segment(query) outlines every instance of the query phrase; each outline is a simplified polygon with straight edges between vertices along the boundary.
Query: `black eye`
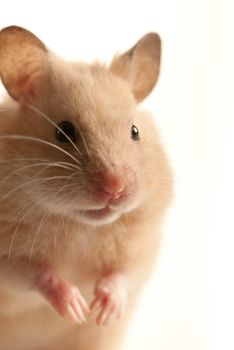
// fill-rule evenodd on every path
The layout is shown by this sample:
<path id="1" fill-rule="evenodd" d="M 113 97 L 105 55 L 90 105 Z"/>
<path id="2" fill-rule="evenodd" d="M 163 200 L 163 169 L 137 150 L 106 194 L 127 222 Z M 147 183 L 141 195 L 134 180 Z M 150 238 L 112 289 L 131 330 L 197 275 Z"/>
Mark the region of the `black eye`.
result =
<path id="1" fill-rule="evenodd" d="M 65 121 L 61 123 L 57 126 L 61 129 L 56 129 L 56 136 L 59 141 L 65 143 L 69 143 L 71 139 L 71 141 L 75 142 L 77 137 L 77 133 L 75 128 L 71 122 L 69 121 Z"/>
<path id="2" fill-rule="evenodd" d="M 134 124 L 131 129 L 131 138 L 135 141 L 139 140 L 139 131 L 138 129 Z"/>

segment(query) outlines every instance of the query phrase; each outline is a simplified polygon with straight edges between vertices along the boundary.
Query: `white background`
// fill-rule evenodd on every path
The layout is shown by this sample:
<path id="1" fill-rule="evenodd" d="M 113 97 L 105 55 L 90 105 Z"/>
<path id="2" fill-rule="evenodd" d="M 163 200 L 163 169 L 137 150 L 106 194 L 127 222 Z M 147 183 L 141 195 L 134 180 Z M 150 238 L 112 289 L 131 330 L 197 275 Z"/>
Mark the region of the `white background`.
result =
<path id="1" fill-rule="evenodd" d="M 230 0 L 186 0 L 96 1 L 87 0 L 79 1 L 1 1 L 0 27 L 15 24 L 26 27 L 38 36 L 57 53 L 68 58 L 76 58 L 90 61 L 97 58 L 108 62 L 116 51 L 123 51 L 131 47 L 140 37 L 149 31 L 156 31 L 160 33 L 163 43 L 163 57 L 161 74 L 159 84 L 151 96 L 143 103 L 143 107 L 151 110 L 161 129 L 162 135 L 174 168 L 176 183 L 176 197 L 168 215 L 160 257 L 154 275 L 145 292 L 134 319 L 126 340 L 124 350 L 201 350 L 234 349 L 234 329 L 233 274 L 234 260 L 233 256 L 234 244 L 233 206 L 234 190 L 233 186 L 234 114 L 233 102 L 234 98 L 234 3 Z"/>

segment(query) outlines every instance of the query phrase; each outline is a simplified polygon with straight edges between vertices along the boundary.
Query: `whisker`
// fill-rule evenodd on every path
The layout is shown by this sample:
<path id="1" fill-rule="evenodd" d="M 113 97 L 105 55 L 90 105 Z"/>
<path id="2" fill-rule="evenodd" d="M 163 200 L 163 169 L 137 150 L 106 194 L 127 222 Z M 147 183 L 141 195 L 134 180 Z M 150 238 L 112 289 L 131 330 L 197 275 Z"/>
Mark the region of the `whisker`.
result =
<path id="1" fill-rule="evenodd" d="M 65 233 L 66 240 L 68 241 L 68 236 L 69 238 L 68 231 L 68 227 L 69 219 L 67 216 L 66 220 Z"/>
<path id="2" fill-rule="evenodd" d="M 168 127 L 171 124 L 173 126 L 172 124 L 176 121 L 178 120 L 178 113 L 181 112 L 181 111 L 193 98 L 194 97 L 192 93 L 191 95 L 188 95 L 187 98 L 184 99 L 181 104 L 177 106 L 174 110 L 166 115 L 164 119 L 163 125 L 164 127 Z"/>
<path id="3" fill-rule="evenodd" d="M 80 165 L 80 162 L 72 155 L 71 154 L 60 147 L 52 143 L 42 139 L 25 135 L 19 135 L 13 134 L 15 135 L 4 135 L 0 136 L 0 140 L 8 139 L 23 140 L 27 140 L 36 142 L 44 144 L 52 147 L 60 151 L 68 156 L 72 159 L 79 165 Z"/>
<path id="4" fill-rule="evenodd" d="M 68 235 L 67 226 L 65 226 L 65 215 L 63 215 L 63 227 L 65 232 L 65 236 L 68 241 Z"/>
<path id="5" fill-rule="evenodd" d="M 30 212 L 34 211 L 34 207 L 30 205 L 29 210 L 25 211 L 25 208 L 22 209 L 21 212 L 24 212 L 26 213 L 23 216 L 18 224 L 15 229 L 13 233 L 9 248 L 8 257 L 9 260 L 12 252 L 14 242 L 20 226 L 23 222 L 25 218 Z M 56 194 L 62 191 L 66 188 L 70 186 L 73 186 L 73 184 L 67 184 L 69 185 L 65 185 L 56 192 Z M 67 181 L 71 179 L 72 177 L 76 175 L 76 173 L 75 173 L 71 175 L 67 178 Z"/>
<path id="6" fill-rule="evenodd" d="M 69 162 L 62 161 L 58 161 L 54 162 L 53 161 L 49 159 L 37 158 L 22 158 L 18 157 L 20 158 L 15 158 L 5 159 L 0 160 L 0 164 L 2 163 L 6 164 L 4 163 L 16 162 L 14 163 L 21 162 L 25 162 L 25 163 L 30 161 L 41 161 L 50 163 L 54 163 L 64 165 L 66 165 L 73 168 L 74 169 L 81 169 L 74 164 Z"/>
<path id="7" fill-rule="evenodd" d="M 66 165 L 73 168 L 74 169 L 81 169 L 76 164 L 64 161 L 52 161 L 51 159 L 37 158 L 22 158 L 18 157 L 20 158 L 15 158 L 5 159 L 0 160 L 0 165 L 1 163 L 5 163 L 16 162 L 14 163 L 20 162 L 18 163 L 23 162 L 21 163 L 26 162 L 37 161 L 41 161 L 46 162 L 59 164 L 64 165 Z"/>
<path id="8" fill-rule="evenodd" d="M 24 218 L 27 216 L 30 211 L 32 211 L 32 207 L 30 207 L 28 211 L 25 212 L 25 213 L 21 219 L 21 220 L 16 227 L 13 233 L 9 248 L 8 255 L 8 260 L 10 260 L 10 258 L 12 251 L 14 242 L 20 226 L 23 222 Z M 25 209 L 24 207 L 22 211 L 25 211 Z"/>
<path id="9" fill-rule="evenodd" d="M 54 177 L 50 177 L 39 179 L 34 179 L 30 181 L 25 182 L 14 188 L 8 192 L 2 197 L 1 196 L 0 202 L 4 200 L 9 197 L 12 193 L 16 192 L 17 190 L 26 186 L 29 184 L 36 182 L 37 183 L 41 183 L 49 181 L 54 180 L 60 179 L 63 180 L 68 178 L 68 176 L 52 176 Z"/>
<path id="10" fill-rule="evenodd" d="M 67 134 L 55 123 L 44 113 L 38 109 L 31 105 L 29 105 L 29 109 L 30 108 L 41 116 L 49 122 L 59 130 L 69 141 L 71 143 L 78 153 L 79 154 L 81 155 L 81 152 L 80 151 L 75 144 Z"/>
<path id="11" fill-rule="evenodd" d="M 56 253 L 57 243 L 57 238 L 59 231 L 57 229 L 60 225 L 61 220 L 65 220 L 64 219 L 65 214 L 63 214 L 62 216 L 61 214 L 60 220 L 59 218 L 58 223 L 56 227 L 56 232 L 54 236 L 54 250 Z"/>
<path id="12" fill-rule="evenodd" d="M 89 159 L 91 159 L 89 148 L 88 148 L 86 140 L 82 132 L 77 123 L 75 123 L 77 129 L 80 135 L 82 140 L 85 147 L 85 149 L 87 153 Z"/>
<path id="13" fill-rule="evenodd" d="M 28 165 L 14 171 L 9 174 L 1 181 L 0 182 L 0 186 L 10 178 L 14 175 L 21 172 L 21 171 L 44 165 L 43 171 L 51 167 L 60 167 L 68 170 L 72 170 L 73 171 L 74 169 L 60 164 L 54 163 L 44 162 L 40 162 L 42 163 L 32 164 Z"/>
<path id="14" fill-rule="evenodd" d="M 39 226 L 36 231 L 33 237 L 32 243 L 29 255 L 29 260 L 31 260 L 33 252 L 34 247 L 37 239 L 38 239 L 39 235 L 40 235 L 41 229 L 43 226 L 48 220 L 50 216 L 56 212 L 56 210 L 61 203 L 67 195 L 70 195 L 70 193 L 65 193 L 64 195 L 58 198 L 58 205 L 56 206 L 54 206 L 53 210 L 51 210 L 43 216 Z M 61 189 L 60 189 L 55 193 L 58 194 Z"/>

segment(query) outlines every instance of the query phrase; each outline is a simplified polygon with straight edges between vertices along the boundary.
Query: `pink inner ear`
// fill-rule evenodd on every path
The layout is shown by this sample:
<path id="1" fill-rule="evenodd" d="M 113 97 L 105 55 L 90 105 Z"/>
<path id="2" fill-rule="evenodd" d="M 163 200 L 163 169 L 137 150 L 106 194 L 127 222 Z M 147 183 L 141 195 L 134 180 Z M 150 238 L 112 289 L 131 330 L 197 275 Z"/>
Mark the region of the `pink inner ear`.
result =
<path id="1" fill-rule="evenodd" d="M 39 89 L 44 81 L 48 72 L 48 52 L 45 46 L 38 38 L 28 31 L 22 28 L 13 26 L 14 27 L 8 27 L 0 31 L 0 44 L 1 56 L 0 73 L 2 81 L 11 96 L 18 101 L 25 103 L 40 93 Z"/>
<path id="2" fill-rule="evenodd" d="M 35 97 L 36 93 L 42 82 L 43 78 L 43 74 L 42 72 L 38 72 L 31 75 L 26 74 L 19 77 L 17 83 L 16 81 L 15 89 L 17 94 L 18 91 L 19 98 L 27 99 L 31 97 Z"/>
<path id="3" fill-rule="evenodd" d="M 46 72 L 43 71 L 39 69 L 32 73 L 23 72 L 16 77 L 8 77 L 8 80 L 6 84 L 5 84 L 8 89 L 9 94 L 15 99 L 20 102 L 24 102 L 23 103 L 27 102 L 38 94 L 41 86 L 45 80 Z M 4 79 L 3 77 L 3 83 L 5 83 Z"/>
<path id="4" fill-rule="evenodd" d="M 17 82 L 15 83 L 14 90 L 16 93 L 16 95 L 23 95 L 27 94 L 30 90 L 30 86 L 33 84 L 30 84 L 30 76 L 28 76 L 27 74 L 18 78 Z"/>

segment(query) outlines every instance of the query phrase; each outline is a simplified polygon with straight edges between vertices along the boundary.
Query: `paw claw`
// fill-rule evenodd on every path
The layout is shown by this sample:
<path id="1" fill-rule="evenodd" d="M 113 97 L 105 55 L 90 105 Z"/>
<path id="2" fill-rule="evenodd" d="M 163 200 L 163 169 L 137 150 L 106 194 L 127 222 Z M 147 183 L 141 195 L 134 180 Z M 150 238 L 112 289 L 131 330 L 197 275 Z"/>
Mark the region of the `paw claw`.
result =
<path id="1" fill-rule="evenodd" d="M 102 300 L 101 300 L 97 298 L 96 297 L 90 307 L 91 313 L 92 314 L 96 312 L 102 305 Z"/>
<path id="2" fill-rule="evenodd" d="M 69 304 L 68 303 L 67 310 L 67 314 L 70 320 L 75 323 L 79 323 L 80 325 L 80 321 L 72 306 Z"/>
<path id="3" fill-rule="evenodd" d="M 97 320 L 96 318 L 96 323 L 101 326 L 108 325 L 114 320 L 118 318 L 123 315 L 124 308 L 126 301 L 126 292 L 124 287 L 122 283 L 122 279 L 119 279 L 119 275 L 112 274 L 114 275 L 105 276 L 98 284 L 95 290 L 95 297 L 90 307 L 92 315 L 98 310 Z"/>
<path id="4" fill-rule="evenodd" d="M 79 324 L 86 323 L 85 314 L 88 314 L 89 308 L 86 303 L 84 299 L 81 295 L 78 288 L 75 287 L 69 283 L 60 279 L 56 274 L 49 272 L 45 277 L 43 276 L 38 282 L 38 289 L 57 312 L 60 316 L 65 317 L 67 316 L 71 321 Z"/>
<path id="5" fill-rule="evenodd" d="M 86 320 L 82 309 L 80 305 L 76 299 L 71 303 L 71 304 L 75 313 L 77 317 L 81 322 L 81 323 L 86 322 Z"/>

